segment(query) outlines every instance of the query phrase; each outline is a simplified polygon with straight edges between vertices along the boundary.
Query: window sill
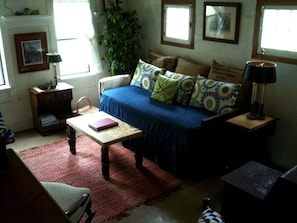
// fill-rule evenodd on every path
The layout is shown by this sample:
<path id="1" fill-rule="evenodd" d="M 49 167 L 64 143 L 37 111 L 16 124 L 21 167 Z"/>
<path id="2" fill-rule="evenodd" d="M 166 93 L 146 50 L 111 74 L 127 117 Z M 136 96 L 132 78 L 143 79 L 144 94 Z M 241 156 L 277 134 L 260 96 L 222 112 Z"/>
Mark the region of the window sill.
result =
<path id="1" fill-rule="evenodd" d="M 93 76 L 97 75 L 95 74 L 97 73 L 83 73 L 79 74 L 76 74 L 64 76 L 60 77 L 60 80 L 63 80 L 61 81 L 66 80 L 75 79 L 88 77 Z"/>

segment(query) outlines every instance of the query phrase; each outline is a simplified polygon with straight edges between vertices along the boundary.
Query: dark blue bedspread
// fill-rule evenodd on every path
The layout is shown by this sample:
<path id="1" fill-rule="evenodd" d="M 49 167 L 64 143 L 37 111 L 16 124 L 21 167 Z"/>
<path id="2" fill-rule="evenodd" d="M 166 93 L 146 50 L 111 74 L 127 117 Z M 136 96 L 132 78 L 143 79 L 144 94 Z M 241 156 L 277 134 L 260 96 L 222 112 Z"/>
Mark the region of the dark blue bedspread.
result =
<path id="1" fill-rule="evenodd" d="M 201 138 L 199 137 L 201 124 L 202 119 L 212 116 L 213 113 L 187 106 L 180 106 L 175 104 L 169 105 L 150 98 L 151 93 L 143 89 L 133 86 L 124 86 L 121 87 L 105 90 L 100 100 L 100 110 L 108 113 L 142 130 L 144 134 L 144 139 L 143 150 L 144 156 L 152 160 L 164 168 L 177 173 L 181 173 L 188 170 L 196 159 L 195 158 L 199 145 L 201 148 Z"/>

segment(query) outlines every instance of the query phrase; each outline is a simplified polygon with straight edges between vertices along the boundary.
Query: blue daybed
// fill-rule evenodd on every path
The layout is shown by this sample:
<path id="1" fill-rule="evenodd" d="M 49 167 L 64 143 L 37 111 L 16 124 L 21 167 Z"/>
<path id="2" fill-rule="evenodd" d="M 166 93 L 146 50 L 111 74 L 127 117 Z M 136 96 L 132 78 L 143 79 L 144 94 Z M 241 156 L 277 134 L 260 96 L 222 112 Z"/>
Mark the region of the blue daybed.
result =
<path id="1" fill-rule="evenodd" d="M 156 100 L 151 97 L 153 89 L 146 86 L 140 86 L 143 79 L 137 82 L 135 76 L 138 71 L 135 71 L 133 79 L 130 75 L 118 75 L 104 78 L 99 81 L 98 85 L 100 98 L 99 103 L 100 110 L 108 113 L 142 130 L 144 134 L 142 146 L 144 156 L 156 163 L 162 168 L 170 171 L 178 175 L 185 176 L 200 177 L 202 173 L 206 173 L 205 168 L 206 163 L 210 162 L 209 166 L 214 166 L 212 162 L 220 156 L 218 152 L 216 157 L 215 152 L 218 148 L 216 144 L 216 131 L 218 126 L 225 120 L 239 113 L 242 110 L 235 107 L 221 114 L 218 114 L 212 111 L 178 103 L 166 103 Z M 133 145 L 129 142 L 123 142 L 128 147 Z M 152 64 L 143 61 L 148 67 Z"/>

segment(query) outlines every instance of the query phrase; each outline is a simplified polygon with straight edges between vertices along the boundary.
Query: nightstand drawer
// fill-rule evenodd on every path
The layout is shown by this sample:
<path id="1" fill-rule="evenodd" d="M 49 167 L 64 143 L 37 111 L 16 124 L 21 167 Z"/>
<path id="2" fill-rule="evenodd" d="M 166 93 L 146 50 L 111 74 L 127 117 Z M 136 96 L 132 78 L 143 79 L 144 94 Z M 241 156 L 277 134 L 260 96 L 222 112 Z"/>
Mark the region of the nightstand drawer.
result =
<path id="1" fill-rule="evenodd" d="M 67 91 L 56 92 L 56 97 L 57 101 L 71 100 L 72 98 L 72 92 L 71 90 L 67 90 Z"/>
<path id="2" fill-rule="evenodd" d="M 38 95 L 38 100 L 39 104 L 45 104 L 54 103 L 56 101 L 56 97 L 55 92 L 50 93 L 42 94 Z"/>

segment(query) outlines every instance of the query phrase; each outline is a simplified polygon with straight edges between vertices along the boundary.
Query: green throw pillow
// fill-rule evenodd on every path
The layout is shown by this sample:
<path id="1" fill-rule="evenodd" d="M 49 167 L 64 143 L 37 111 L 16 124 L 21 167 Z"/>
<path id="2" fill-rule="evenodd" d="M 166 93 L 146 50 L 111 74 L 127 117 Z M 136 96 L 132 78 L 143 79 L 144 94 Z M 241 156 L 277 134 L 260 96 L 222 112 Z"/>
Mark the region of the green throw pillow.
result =
<path id="1" fill-rule="evenodd" d="M 234 106 L 237 98 L 238 92 L 241 86 L 240 84 L 235 83 L 215 81 L 215 80 L 205 78 L 199 75 L 195 85 L 194 90 L 191 97 L 190 105 L 194 107 L 203 108 L 218 114 L 231 110 Z"/>
<path id="2" fill-rule="evenodd" d="M 177 80 L 173 79 L 171 79 L 162 75 L 157 76 L 157 80 L 155 86 L 151 95 L 151 99 L 152 98 L 165 103 L 168 104 L 172 104 L 173 100 L 175 97 L 177 90 L 179 82 Z"/>

